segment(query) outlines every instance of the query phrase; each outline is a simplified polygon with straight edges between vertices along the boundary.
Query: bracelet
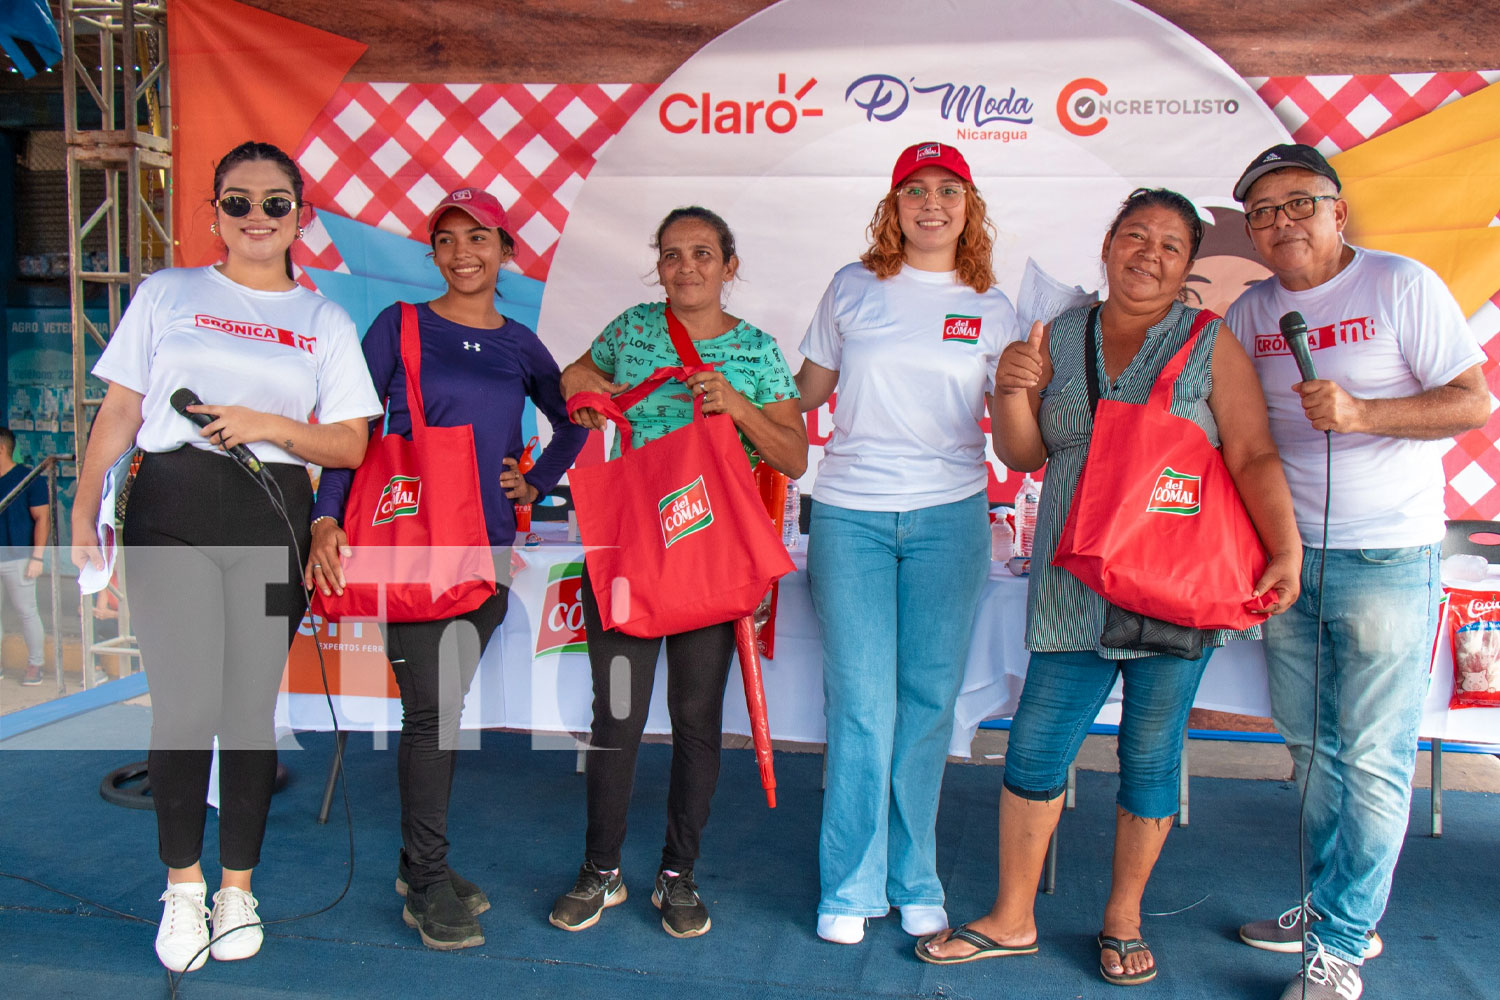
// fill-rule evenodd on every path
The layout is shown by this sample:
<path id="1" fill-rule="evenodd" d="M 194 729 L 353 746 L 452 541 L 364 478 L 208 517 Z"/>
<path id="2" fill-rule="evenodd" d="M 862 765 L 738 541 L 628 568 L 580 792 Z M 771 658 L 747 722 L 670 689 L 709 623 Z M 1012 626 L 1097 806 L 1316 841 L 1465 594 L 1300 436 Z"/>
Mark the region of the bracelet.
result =
<path id="1" fill-rule="evenodd" d="M 322 515 L 313 519 L 309 526 L 310 529 L 316 526 L 319 521 L 326 519 L 334 521 L 335 525 L 339 525 L 339 519 L 331 515 Z"/>

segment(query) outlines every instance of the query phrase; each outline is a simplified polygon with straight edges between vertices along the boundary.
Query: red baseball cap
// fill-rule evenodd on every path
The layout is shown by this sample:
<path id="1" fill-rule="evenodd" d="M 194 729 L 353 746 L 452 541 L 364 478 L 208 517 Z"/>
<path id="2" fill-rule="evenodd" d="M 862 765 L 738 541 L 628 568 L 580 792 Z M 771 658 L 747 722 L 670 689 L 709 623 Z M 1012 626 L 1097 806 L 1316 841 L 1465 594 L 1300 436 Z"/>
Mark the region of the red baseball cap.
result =
<path id="1" fill-rule="evenodd" d="M 483 189 L 466 187 L 449 192 L 428 216 L 427 227 L 430 239 L 441 216 L 450 208 L 457 208 L 470 215 L 480 226 L 502 230 L 512 236 L 507 216 L 498 199 Z"/>
<path id="2" fill-rule="evenodd" d="M 891 189 L 895 189 L 914 172 L 928 166 L 945 167 L 966 182 L 973 184 L 970 169 L 963 155 L 954 147 L 934 141 L 914 144 L 903 151 L 897 159 L 892 176 Z"/>

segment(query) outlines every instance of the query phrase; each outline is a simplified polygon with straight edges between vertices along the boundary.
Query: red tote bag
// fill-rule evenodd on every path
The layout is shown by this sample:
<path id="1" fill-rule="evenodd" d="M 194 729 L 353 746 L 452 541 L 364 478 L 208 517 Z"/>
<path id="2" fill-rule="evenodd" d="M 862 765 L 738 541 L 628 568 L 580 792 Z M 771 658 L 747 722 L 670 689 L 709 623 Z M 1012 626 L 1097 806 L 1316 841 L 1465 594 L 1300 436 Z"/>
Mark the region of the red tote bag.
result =
<path id="1" fill-rule="evenodd" d="M 343 594 L 318 595 L 326 617 L 376 619 L 392 622 L 431 621 L 466 614 L 498 591 L 483 512 L 472 426 L 428 427 L 420 387 L 421 352 L 416 307 L 402 302 L 401 348 L 412 427 L 412 439 L 374 429 L 364 460 L 353 476 L 343 526 L 355 554 L 344 566 L 347 585 Z"/>
<path id="2" fill-rule="evenodd" d="M 659 637 L 730 621 L 753 613 L 772 582 L 795 569 L 764 507 L 733 420 L 725 414 L 703 415 L 700 396 L 695 396 L 693 421 L 639 448 L 631 448 L 631 425 L 624 412 L 670 378 L 681 380 L 713 366 L 702 364 L 683 331 L 672 330 L 684 367 L 659 369 L 643 382 L 614 398 L 598 393 L 579 393 L 567 400 L 570 413 L 584 407 L 596 409 L 618 425 L 622 455 L 615 460 L 569 473 L 581 538 L 588 550 L 589 574 L 604 625 L 638 637 Z"/>
<path id="3" fill-rule="evenodd" d="M 1204 310 L 1197 316 L 1189 339 L 1162 370 L 1145 405 L 1105 399 L 1098 403 L 1087 457 L 1053 561 L 1106 600 L 1125 610 L 1188 627 L 1241 630 L 1265 620 L 1254 611 L 1274 604 L 1274 592 L 1252 601 L 1249 596 L 1269 560 L 1220 453 L 1195 422 L 1170 413 L 1172 390 L 1204 325 L 1217 316 Z"/>

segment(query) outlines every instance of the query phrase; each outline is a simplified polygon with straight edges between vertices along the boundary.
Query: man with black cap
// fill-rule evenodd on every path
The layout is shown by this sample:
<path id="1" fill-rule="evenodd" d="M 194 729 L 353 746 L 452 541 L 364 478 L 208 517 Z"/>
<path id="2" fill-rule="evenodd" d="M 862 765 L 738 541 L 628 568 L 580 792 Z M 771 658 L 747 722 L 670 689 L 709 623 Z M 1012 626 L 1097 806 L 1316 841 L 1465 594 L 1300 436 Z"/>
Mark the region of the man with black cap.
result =
<path id="1" fill-rule="evenodd" d="M 1304 549 L 1301 597 L 1291 609 L 1263 624 L 1273 716 L 1293 756 L 1297 778 L 1307 786 L 1308 896 L 1279 917 L 1245 924 L 1239 936 L 1253 947 L 1289 953 L 1306 947 L 1303 971 L 1284 991 L 1282 999 L 1357 1000 L 1363 993 L 1360 965 L 1383 948 L 1375 927 L 1383 913 L 1407 824 L 1411 783 L 1440 593 L 1440 545 L 1445 531 L 1443 455 L 1449 438 L 1486 422 L 1490 398 L 1479 366 L 1485 358 L 1451 293 L 1435 273 L 1410 258 L 1348 245 L 1342 238 L 1349 211 L 1335 169 L 1310 145 L 1290 144 L 1269 148 L 1250 164 L 1233 190 L 1245 210 L 1249 237 L 1273 275 L 1247 290 L 1228 310 L 1226 320 L 1250 352 L 1266 394 L 1272 429 L 1291 488 Z M 1315 376 L 1304 380 L 1282 330 L 1295 337 L 1295 323 L 1281 323 L 1292 312 L 1304 319 Z"/>

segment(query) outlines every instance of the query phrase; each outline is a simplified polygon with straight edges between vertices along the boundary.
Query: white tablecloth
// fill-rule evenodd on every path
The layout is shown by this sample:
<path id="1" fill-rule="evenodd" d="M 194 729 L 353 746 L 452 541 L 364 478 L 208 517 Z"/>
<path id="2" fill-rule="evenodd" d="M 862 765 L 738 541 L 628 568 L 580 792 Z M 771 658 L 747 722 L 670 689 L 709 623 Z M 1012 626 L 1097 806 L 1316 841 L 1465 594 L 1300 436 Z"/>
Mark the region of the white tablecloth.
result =
<path id="1" fill-rule="evenodd" d="M 583 556 L 580 545 L 562 543 L 520 550 L 527 566 L 516 575 L 499 640 L 490 643 L 464 711 L 465 728 L 506 727 L 544 733 L 587 732 L 591 720 L 592 686 L 586 654 L 579 652 L 536 653 L 541 624 L 550 614 L 555 624 L 564 620 L 569 610 L 548 599 L 549 572 Z M 1023 643 L 1027 580 L 1013 577 L 1001 563 L 993 563 L 976 616 L 949 750 L 965 757 L 979 722 L 1013 714 L 1028 665 Z M 804 551 L 793 553 L 799 570 L 781 581 L 774 657 L 762 661 L 772 738 L 822 743 L 824 732 L 820 634 L 807 586 Z M 1260 642 L 1234 641 L 1212 656 L 1194 704 L 1201 708 L 1257 716 L 1270 715 L 1265 663 Z M 1446 637 L 1440 646 L 1421 728 L 1423 737 L 1500 744 L 1500 709 L 1447 709 L 1452 687 L 1452 660 Z M 341 728 L 392 731 L 399 728 L 400 702 L 389 698 L 337 696 Z M 328 708 L 321 695 L 281 695 L 277 724 L 297 729 L 329 729 Z M 749 732 L 747 711 L 736 669 L 725 698 L 724 730 L 741 735 Z M 647 732 L 669 733 L 663 659 L 659 662 Z M 1098 721 L 1117 722 L 1119 686 Z"/>

